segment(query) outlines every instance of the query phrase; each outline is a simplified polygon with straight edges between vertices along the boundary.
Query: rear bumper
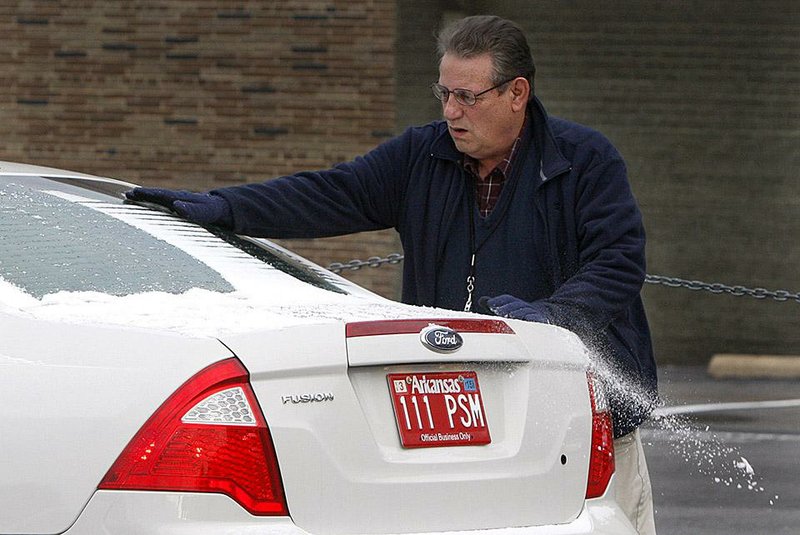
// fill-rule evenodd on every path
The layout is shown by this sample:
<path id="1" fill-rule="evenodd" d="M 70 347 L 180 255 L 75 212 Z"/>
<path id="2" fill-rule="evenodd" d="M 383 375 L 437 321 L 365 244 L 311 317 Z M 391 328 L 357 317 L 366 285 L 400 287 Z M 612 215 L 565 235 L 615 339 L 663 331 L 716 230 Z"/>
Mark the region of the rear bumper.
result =
<path id="1" fill-rule="evenodd" d="M 64 533 L 68 535 L 141 535 L 151 533 L 162 535 L 264 535 L 273 533 L 283 535 L 313 535 L 297 527 L 288 517 L 253 517 L 229 498 L 223 495 L 161 492 L 97 491 L 73 526 Z M 604 497 L 588 501 L 581 514 L 569 524 L 547 526 L 452 532 L 447 535 L 546 535 L 623 535 L 636 533 L 616 503 Z"/>

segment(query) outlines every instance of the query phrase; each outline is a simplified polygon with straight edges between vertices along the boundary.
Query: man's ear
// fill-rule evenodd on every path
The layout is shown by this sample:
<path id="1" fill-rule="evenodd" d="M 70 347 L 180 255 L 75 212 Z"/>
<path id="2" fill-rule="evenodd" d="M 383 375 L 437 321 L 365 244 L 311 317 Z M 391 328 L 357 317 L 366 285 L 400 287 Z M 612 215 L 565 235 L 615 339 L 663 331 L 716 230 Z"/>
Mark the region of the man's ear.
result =
<path id="1" fill-rule="evenodd" d="M 526 109 L 530 93 L 530 85 L 527 79 L 519 77 L 512 81 L 510 89 L 512 96 L 512 109 L 516 112 Z"/>

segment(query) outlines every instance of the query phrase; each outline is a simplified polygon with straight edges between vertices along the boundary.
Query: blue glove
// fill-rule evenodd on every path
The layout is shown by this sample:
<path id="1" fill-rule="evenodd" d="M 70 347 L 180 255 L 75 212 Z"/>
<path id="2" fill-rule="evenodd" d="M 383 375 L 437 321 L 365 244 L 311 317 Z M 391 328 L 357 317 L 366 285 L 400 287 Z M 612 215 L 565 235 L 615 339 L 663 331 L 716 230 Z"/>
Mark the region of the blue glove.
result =
<path id="1" fill-rule="evenodd" d="M 530 303 L 509 295 L 506 294 L 494 297 L 481 297 L 479 303 L 497 316 L 515 319 L 519 319 L 541 323 L 550 323 L 549 319 L 542 308 Z"/>
<path id="2" fill-rule="evenodd" d="M 173 210 L 182 217 L 190 221 L 201 224 L 212 224 L 230 228 L 233 226 L 233 218 L 229 204 L 224 198 L 210 193 L 195 193 L 183 190 L 174 190 L 159 188 L 142 188 L 138 187 L 124 193 L 126 198 L 132 201 L 139 201 L 157 204 Z"/>

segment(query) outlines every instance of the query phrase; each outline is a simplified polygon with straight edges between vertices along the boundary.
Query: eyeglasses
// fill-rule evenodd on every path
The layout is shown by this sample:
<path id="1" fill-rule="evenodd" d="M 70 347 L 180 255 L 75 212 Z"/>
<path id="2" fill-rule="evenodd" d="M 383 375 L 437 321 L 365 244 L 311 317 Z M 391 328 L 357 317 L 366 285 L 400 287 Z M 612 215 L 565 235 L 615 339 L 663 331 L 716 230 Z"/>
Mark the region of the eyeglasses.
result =
<path id="1" fill-rule="evenodd" d="M 477 93 L 467 89 L 457 88 L 452 90 L 438 83 L 432 83 L 431 88 L 434 96 L 443 103 L 447 102 L 451 94 L 455 97 L 456 101 L 461 104 L 467 106 L 472 106 L 476 104 L 478 97 L 488 92 L 498 88 L 515 79 L 515 77 L 506 80 L 492 87 Z"/>

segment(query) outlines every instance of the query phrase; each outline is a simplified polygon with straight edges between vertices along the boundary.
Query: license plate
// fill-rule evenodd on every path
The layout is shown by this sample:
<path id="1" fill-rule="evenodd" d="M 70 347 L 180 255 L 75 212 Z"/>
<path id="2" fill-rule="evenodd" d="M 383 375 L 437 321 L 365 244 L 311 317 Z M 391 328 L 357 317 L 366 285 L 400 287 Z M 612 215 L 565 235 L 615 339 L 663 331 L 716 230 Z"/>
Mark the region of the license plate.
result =
<path id="1" fill-rule="evenodd" d="M 409 373 L 388 374 L 387 379 L 402 447 L 409 448 L 485 445 L 491 443 L 486 415 L 476 372 L 468 371 L 455 372 Z"/>

